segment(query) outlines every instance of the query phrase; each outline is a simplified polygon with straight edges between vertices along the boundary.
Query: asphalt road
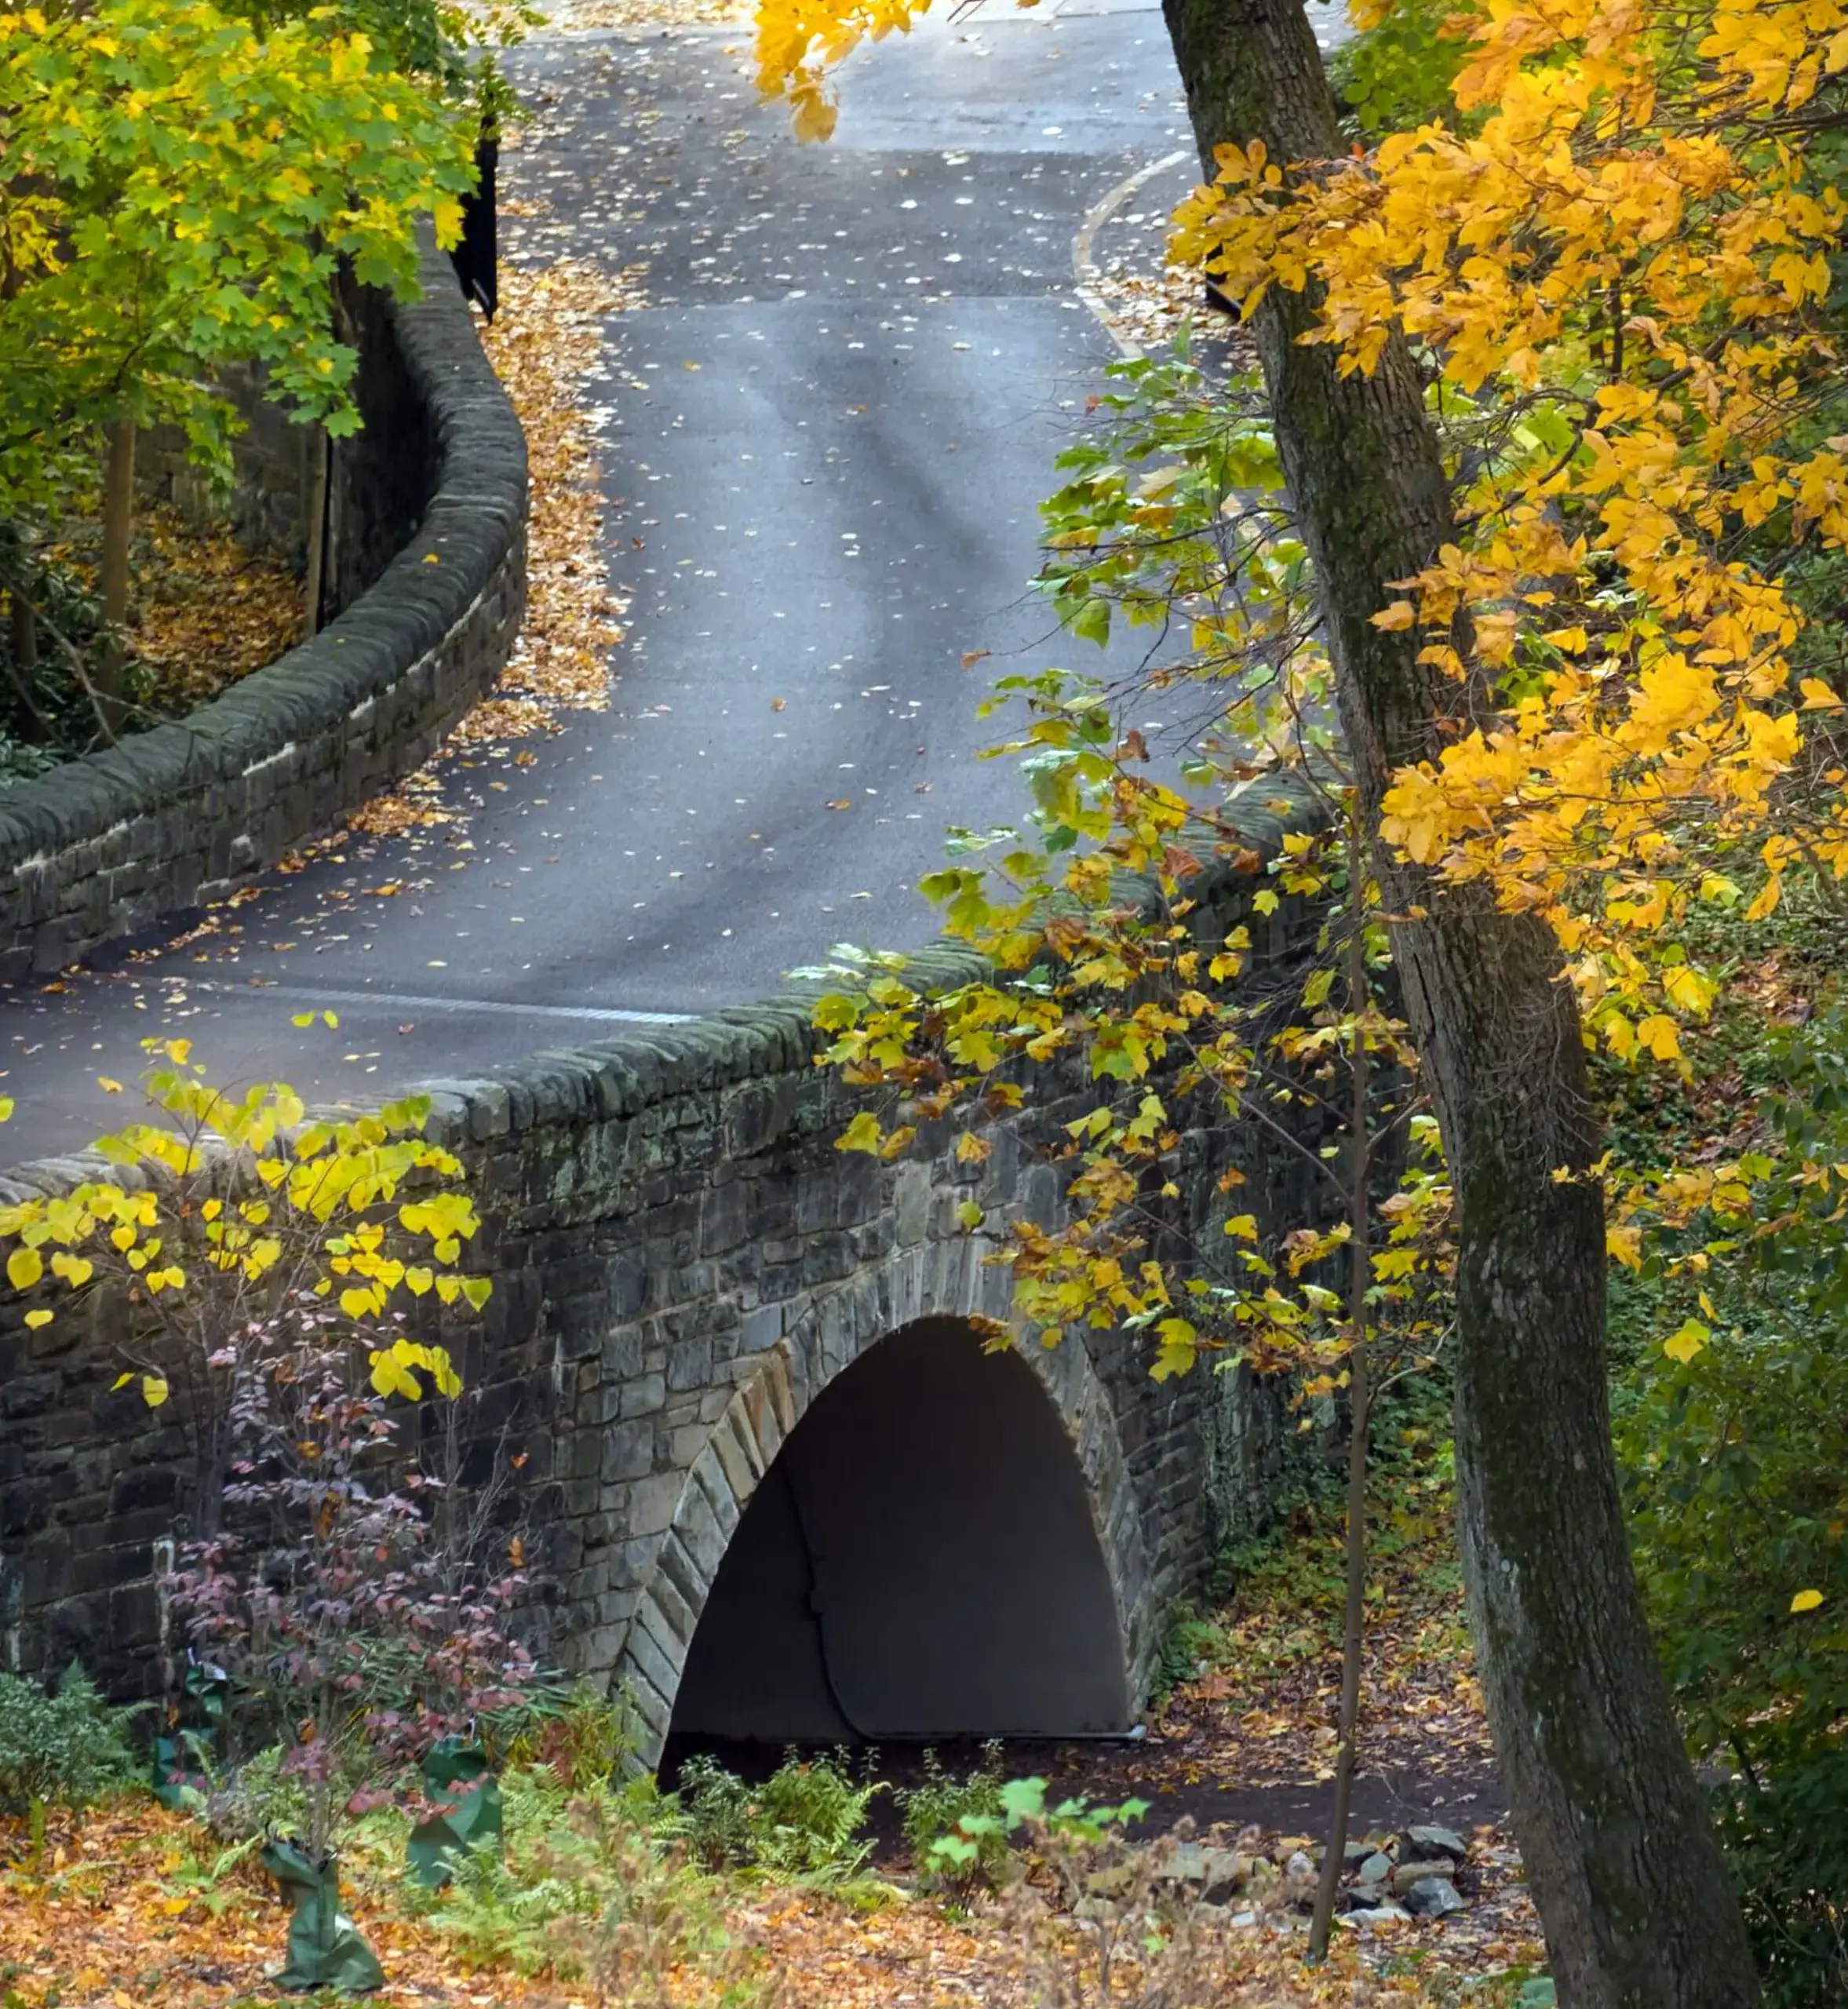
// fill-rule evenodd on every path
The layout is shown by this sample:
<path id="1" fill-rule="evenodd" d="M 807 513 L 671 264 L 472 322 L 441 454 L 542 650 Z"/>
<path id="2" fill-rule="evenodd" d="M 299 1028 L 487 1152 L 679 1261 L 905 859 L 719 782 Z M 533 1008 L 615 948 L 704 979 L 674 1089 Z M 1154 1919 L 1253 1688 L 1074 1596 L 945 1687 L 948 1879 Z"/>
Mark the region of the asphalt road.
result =
<path id="1" fill-rule="evenodd" d="M 986 676 L 1093 655 L 1059 636 L 1032 593 L 1038 504 L 1112 345 L 1073 288 L 1073 242 L 1088 212 L 1131 173 L 1187 144 L 1177 81 L 1158 11 L 1073 0 L 1022 14 L 992 3 L 975 16 L 937 19 L 858 56 L 841 76 L 842 118 L 830 146 L 798 147 L 781 109 L 756 104 L 741 30 L 549 36 L 520 51 L 515 74 L 535 120 L 507 164 L 505 193 L 537 210 L 508 228 L 515 264 L 570 257 L 643 268 L 649 305 L 611 320 L 600 381 L 611 575 L 631 604 L 608 709 L 529 744 L 533 762 L 453 764 L 445 786 L 470 812 L 466 829 L 345 844 L 295 875 L 271 874 L 238 904 L 79 973 L 0 994 L 5 1088 L 18 1105 L 0 1147 L 9 1163 L 79 1145 L 126 1114 L 94 1077 L 134 1078 L 150 1034 L 189 1036 L 218 1079 L 286 1077 L 314 1100 L 366 1094 L 758 997 L 842 939 L 913 946 L 935 931 L 914 882 L 940 858 L 945 826 L 1011 820 L 1022 798 L 1008 765 L 977 758 L 996 730 L 974 716 Z M 338 1012 L 338 1031 L 290 1025 L 312 1004 Z"/>

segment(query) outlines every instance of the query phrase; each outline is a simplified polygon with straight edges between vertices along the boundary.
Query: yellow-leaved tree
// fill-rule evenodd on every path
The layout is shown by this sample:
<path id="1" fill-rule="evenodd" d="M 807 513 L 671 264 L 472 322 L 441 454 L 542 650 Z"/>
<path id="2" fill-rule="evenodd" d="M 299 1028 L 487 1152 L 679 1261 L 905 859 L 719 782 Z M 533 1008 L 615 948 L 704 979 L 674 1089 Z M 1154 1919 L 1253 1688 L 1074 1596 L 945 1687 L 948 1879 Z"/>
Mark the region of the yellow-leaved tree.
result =
<path id="1" fill-rule="evenodd" d="M 1178 218 L 1180 245 L 1243 304 L 1261 369 L 1261 408 L 1227 414 L 1223 443 L 1171 429 L 1174 458 L 1219 490 L 1213 536 L 1174 517 L 1174 484 L 1092 469 L 1057 590 L 1076 633 L 1108 625 L 1095 601 L 1185 609 L 1200 673 L 1245 680 L 1229 713 L 1246 740 L 1218 769 L 1260 773 L 1329 695 L 1378 902 L 1406 1024 L 1453 1205 L 1456 1457 L 1462 1549 L 1489 1708 L 1562 2003 L 1741 2005 L 1759 1993 L 1737 1904 L 1673 1720 L 1631 1570 L 1611 1449 L 1606 1362 L 1606 1251 L 1633 1261 L 1652 1222 L 1743 1207 L 1756 1169 L 1710 1163 L 1638 1183 L 1609 1162 L 1586 1049 L 1670 1069 L 1724 978 L 1693 955 L 1681 924 L 1703 903 L 1762 918 L 1799 871 L 1832 886 L 1848 873 L 1834 640 L 1810 618 L 1848 542 L 1832 275 L 1843 220 L 1831 137 L 1843 122 L 1848 9 L 1772 0 L 1488 0 L 1461 12 L 1454 118 L 1361 148 L 1344 128 L 1300 0 L 1164 0 L 1207 181 Z M 950 924 L 1030 980 L 924 1000 L 887 965 L 829 1012 L 838 1063 L 903 1089 L 923 1118 L 1021 1093 L 1004 1068 L 1079 1046 L 1099 1078 L 1134 1084 L 1176 1052 L 1250 1109 L 1251 1040 L 1222 1041 L 1214 985 L 1237 972 L 1238 944 L 1200 964 L 1181 932 L 1111 926 L 1113 873 L 1137 870 L 1185 918 L 1191 829 L 1223 850 L 1239 842 L 1237 808 L 1158 784 L 1096 698 L 1052 679 L 1032 691 L 1041 845 L 938 877 Z M 1176 1287 L 1124 1225 L 1161 1176 L 1164 1118 L 1118 1102 L 1103 1110 L 1078 1173 L 1081 1240 L 1013 1252 L 1029 1311 L 1146 1322 Z M 799 130 L 826 137 L 827 64 L 920 8 L 764 0 L 760 81 L 794 101 Z M 1325 1038 L 1361 1052 L 1374 1010 L 1358 987 Z M 859 1146 L 904 1147 L 873 1118 Z"/>
<path id="2" fill-rule="evenodd" d="M 290 1329 L 299 1311 L 312 1314 L 315 1330 L 345 1335 L 378 1395 L 419 1398 L 425 1376 L 436 1392 L 453 1398 L 461 1387 L 447 1351 L 397 1329 L 402 1308 L 420 1300 L 479 1311 L 490 1295 L 490 1281 L 458 1267 L 479 1223 L 456 1156 L 425 1137 L 428 1099 L 411 1096 L 358 1114 L 309 1117 L 298 1094 L 283 1083 L 258 1083 L 240 1092 L 214 1086 L 185 1040 L 152 1039 L 144 1087 L 156 1120 L 129 1123 L 92 1147 L 117 1171 L 0 1207 L 6 1280 L 30 1304 L 23 1318 L 30 1329 L 78 1315 L 105 1322 L 122 1363 L 114 1387 L 137 1389 L 147 1406 L 159 1409 L 176 1397 L 194 1449 L 195 1474 L 184 1515 L 195 1540 L 215 1536 L 223 1511 L 231 1402 L 253 1336 Z"/>

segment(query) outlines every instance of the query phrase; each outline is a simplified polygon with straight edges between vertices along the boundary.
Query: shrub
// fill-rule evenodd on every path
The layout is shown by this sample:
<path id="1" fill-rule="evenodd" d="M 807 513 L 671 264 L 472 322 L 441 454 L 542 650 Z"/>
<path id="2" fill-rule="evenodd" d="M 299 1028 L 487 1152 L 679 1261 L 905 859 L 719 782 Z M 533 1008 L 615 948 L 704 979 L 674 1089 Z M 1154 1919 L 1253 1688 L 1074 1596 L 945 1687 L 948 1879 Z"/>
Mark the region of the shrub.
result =
<path id="1" fill-rule="evenodd" d="M 742 1780 L 708 1756 L 702 1755 L 688 1759 L 682 1767 L 674 1799 L 678 1810 L 669 1813 L 664 1829 L 686 1844 L 695 1861 L 707 1870 L 717 1871 L 749 1866 L 755 1860 L 750 1792 Z"/>
<path id="2" fill-rule="evenodd" d="M 1737 1780 L 1720 1793 L 1721 1824 L 1773 2009 L 1813 2009 L 1848 1999 L 1848 1768 L 1839 1730 L 1848 1707 L 1840 1613 L 1848 1605 L 1848 1494 L 1835 1446 L 1848 1407 L 1848 1353 L 1840 1340 L 1848 1306 L 1848 1257 L 1835 1214 L 1838 1194 L 1812 1169 L 1848 1163 L 1848 1012 L 1825 1004 L 1802 1026 L 1766 1037 L 1756 1027 L 1740 1068 L 1759 1098 L 1757 1134 L 1784 1152 L 1783 1169 L 1764 1155 L 1752 1207 L 1777 1232 L 1755 1239 L 1713 1218 L 1689 1231 L 1689 1248 L 1713 1252 L 1693 1278 L 1657 1265 L 1613 1295 L 1613 1350 L 1623 1364 L 1613 1392 L 1613 1420 L 1638 1573 L 1665 1669 L 1697 1759 L 1720 1761 Z"/>
<path id="3" fill-rule="evenodd" d="M 1470 123 L 1451 101 L 1450 87 L 1469 49 L 1467 35 L 1446 31 L 1457 10 L 1451 0 L 1398 0 L 1383 20 L 1342 46 L 1329 59 L 1330 80 L 1351 114 L 1360 135 L 1372 141 L 1441 118 L 1454 128 Z"/>
<path id="4" fill-rule="evenodd" d="M 923 1784 L 900 1791 L 899 1796 L 906 1841 L 920 1885 L 965 1902 L 978 1884 L 997 1885 L 1007 1856 L 1006 1839 L 997 1824 L 1003 1815 L 1002 1745 L 997 1740 L 983 1746 L 982 1762 L 959 1779 L 944 1770 L 935 1751 L 925 1752 Z M 948 1851 L 938 1846 L 947 1839 L 957 1844 Z M 965 1855 L 963 1843 L 972 1846 L 974 1854 Z"/>
<path id="5" fill-rule="evenodd" d="M 1848 1838 L 1844 1838 L 1843 1811 L 1848 1805 L 1848 1754 L 1839 1749 L 1813 1749 L 1775 1769 L 1765 1784 L 1726 1788 L 1720 1796 L 1719 1832 L 1741 1890 L 1743 1906 L 1771 2009 L 1821 2009 L 1848 2000 Z"/>
<path id="6" fill-rule="evenodd" d="M 755 1791 L 708 1756 L 696 1756 L 683 1765 L 675 1807 L 662 1825 L 662 1832 L 685 1843 L 695 1861 L 707 1870 L 753 1869 L 771 1875 L 838 1882 L 852 1876 L 865 1865 L 871 1845 L 857 1840 L 869 1803 L 884 1787 L 864 1777 L 856 1785 L 845 1752 L 804 1760 L 792 1749 L 771 1778 Z"/>
<path id="7" fill-rule="evenodd" d="M 326 1860 L 338 1809 L 355 1792 L 378 1790 L 449 1737 L 466 1732 L 484 1712 L 506 1707 L 532 1676 L 531 1658 L 510 1632 L 511 1608 L 524 1584 L 519 1570 L 446 1549 L 423 1483 L 393 1489 L 393 1457 L 403 1417 L 387 1395 L 424 1396 L 413 1367 L 430 1374 L 436 1392 L 453 1398 L 461 1389 L 445 1353 L 406 1342 L 372 1351 L 349 1330 L 344 1312 L 304 1293 L 242 1329 L 227 1352 L 231 1391 L 226 1416 L 233 1478 L 224 1489 L 229 1525 L 213 1538 L 184 1545 L 168 1587 L 195 1650 L 228 1671 L 245 1729 L 285 1748 L 279 1773 L 306 1788 L 307 1821 L 301 1836 L 312 1862 Z"/>
<path id="8" fill-rule="evenodd" d="M 55 1803 L 77 1811 L 109 1792 L 131 1783 L 137 1769 L 126 1730 L 133 1710 L 109 1707 L 75 1662 L 51 1691 L 11 1673 L 0 1672 L 0 1807 L 31 1821 L 35 1858 L 42 1846 L 46 1810 Z"/>

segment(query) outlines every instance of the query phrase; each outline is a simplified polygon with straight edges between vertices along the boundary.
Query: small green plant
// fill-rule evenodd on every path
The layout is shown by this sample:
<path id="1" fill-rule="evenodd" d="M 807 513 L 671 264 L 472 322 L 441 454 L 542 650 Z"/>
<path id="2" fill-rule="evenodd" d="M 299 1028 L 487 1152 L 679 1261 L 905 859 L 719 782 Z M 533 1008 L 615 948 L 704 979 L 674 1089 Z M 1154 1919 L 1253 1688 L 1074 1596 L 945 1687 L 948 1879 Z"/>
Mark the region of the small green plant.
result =
<path id="1" fill-rule="evenodd" d="M 235 1880 L 236 1872 L 253 1861 L 265 1837 L 260 1832 L 253 1832 L 220 1850 L 185 1848 L 179 1861 L 162 1878 L 162 1891 L 170 1899 L 183 1898 L 216 1920 L 250 1896 L 250 1888 Z"/>
<path id="2" fill-rule="evenodd" d="M 1023 1827 L 1037 1836 L 1048 1836 L 1081 1846 L 1095 1847 L 1126 1838 L 1128 1829 L 1145 1818 L 1150 1808 L 1148 1801 L 1133 1798 L 1117 1804 L 1093 1804 L 1084 1795 L 1068 1799 L 1048 1809 L 1046 1803 L 1047 1781 L 1037 1776 L 1008 1781 L 1001 1789 L 1001 1819 L 1007 1832 Z"/>
<path id="3" fill-rule="evenodd" d="M 133 1781 L 137 1765 L 127 1738 L 126 1724 L 136 1711 L 108 1706 L 79 1666 L 73 1663 L 52 1690 L 10 1673 L 0 1672 L 0 1807 L 28 1819 L 35 1869 L 42 1859 L 47 1808 L 59 1803 L 75 1812 Z"/>
<path id="4" fill-rule="evenodd" d="M 1147 1814 L 1150 1803 L 1135 1798 L 1116 1805 L 1092 1806 L 1084 1796 L 1066 1799 L 1048 1810 L 1045 1803 L 1046 1781 L 1037 1777 L 997 1783 L 994 1810 L 966 1812 L 959 1816 L 952 1831 L 939 1836 L 928 1845 L 928 1857 L 955 1902 L 966 1904 L 985 1875 L 992 1885 L 1006 1856 L 1008 1836 L 1020 1829 L 1036 1846 L 1072 1854 L 1105 1849 L 1120 1850 L 1128 1846 L 1128 1830 Z"/>
<path id="5" fill-rule="evenodd" d="M 1048 1807 L 1045 1781 L 1033 1777 L 1007 1782 L 999 1825 L 1017 1836 L 1033 1869 L 1011 1883 L 1000 1899 L 999 1928 L 1021 1948 L 1033 2000 L 1070 2009 L 1081 2004 L 1115 2005 L 1115 2009 L 1175 2009 L 1175 2005 L 1245 2001 L 1299 2004 L 1307 2000 L 1286 1986 L 1252 1989 L 1251 1938 L 1223 1905 L 1211 1904 L 1182 1865 L 1194 1837 L 1193 1823 L 1184 1818 L 1165 1836 L 1142 1842 L 1130 1833 L 1149 1810 L 1140 1799 L 1098 1806 L 1073 1798 Z M 1250 1887 L 1247 1902 L 1253 1912 L 1285 1909 L 1303 1894 L 1284 1878 L 1265 1889 Z"/>
<path id="6" fill-rule="evenodd" d="M 742 1780 L 703 1753 L 690 1759 L 681 1767 L 678 1785 L 664 1824 L 664 1831 L 686 1845 L 694 1860 L 706 1870 L 718 1872 L 749 1866 L 755 1860 L 750 1792 Z"/>
<path id="7" fill-rule="evenodd" d="M 751 1869 L 773 1876 L 838 1883 L 853 1878 L 865 1865 L 871 1846 L 858 1839 L 869 1806 L 884 1786 L 864 1775 L 856 1782 L 845 1751 L 805 1759 L 792 1749 L 771 1778 L 754 1790 L 707 1756 L 695 1756 L 682 1767 L 675 1809 L 663 1825 L 662 1832 L 684 1843 L 698 1865 L 710 1871 Z"/>
<path id="8" fill-rule="evenodd" d="M 920 1785 L 902 1789 L 898 1796 L 906 1843 L 920 1887 L 942 1895 L 954 1906 L 965 1906 L 979 1887 L 997 1886 L 1007 1858 L 1007 1839 L 1002 1829 L 984 1826 L 978 1836 L 969 1824 L 997 1823 L 1003 1814 L 1001 1743 L 997 1740 L 984 1745 L 981 1763 L 959 1779 L 945 1769 L 934 1750 L 926 1750 L 924 1759 L 925 1777 Z"/>
<path id="9" fill-rule="evenodd" d="M 574 1956 L 570 1942 L 594 1921 L 602 1909 L 601 1879 L 571 1874 L 563 1868 L 542 1871 L 535 1860 L 512 1868 L 488 1850 L 468 1850 L 461 1856 L 432 1921 L 472 1967 L 506 1967 L 527 1978 L 552 1971 L 569 1979 L 581 1973 L 581 1961 Z"/>
<path id="10" fill-rule="evenodd" d="M 437 1894 L 405 1894 L 413 1909 L 425 1910 L 472 1965 L 506 1965 L 527 1976 L 552 1971 L 572 1978 L 584 1971 L 581 1937 L 601 1914 L 619 1867 L 629 1859 L 633 1836 L 647 1837 L 645 1821 L 621 1796 L 596 1791 L 574 1796 L 563 1786 L 549 1763 L 510 1767 L 501 1774 L 505 1858 L 488 1850 L 469 1850 L 457 1859 L 454 1880 Z"/>
<path id="11" fill-rule="evenodd" d="M 791 1751 L 756 1798 L 752 1828 L 757 1866 L 773 1874 L 841 1881 L 853 1876 L 865 1865 L 871 1846 L 858 1839 L 871 1802 L 885 1787 L 863 1773 L 856 1784 L 845 1751 L 804 1760 Z"/>
<path id="12" fill-rule="evenodd" d="M 287 1752 L 278 1744 L 256 1754 L 202 1792 L 190 1785 L 183 1788 L 180 1803 L 201 1816 L 214 1837 L 233 1845 L 303 1831 L 308 1817 L 308 1794 L 301 1777 L 284 1769 Z"/>
<path id="13" fill-rule="evenodd" d="M 1203 1618 L 1192 1605 L 1183 1602 L 1177 1607 L 1163 1645 L 1150 1693 L 1151 1706 L 1161 1708 L 1179 1684 L 1195 1675 L 1202 1661 L 1212 1661 L 1223 1644 L 1223 1635 L 1211 1621 Z"/>
<path id="14" fill-rule="evenodd" d="M 471 1850 L 457 1861 L 453 1881 L 439 1893 L 405 1893 L 472 1966 L 510 1967 L 523 1975 L 590 1981 L 608 2009 L 749 2009 L 762 1993 L 756 1952 L 728 1934 L 713 1883 L 688 1861 L 683 1844 L 663 1838 L 662 1803 L 647 1781 L 568 1793 L 549 1762 L 513 1767 L 503 1774 L 506 1858 Z"/>

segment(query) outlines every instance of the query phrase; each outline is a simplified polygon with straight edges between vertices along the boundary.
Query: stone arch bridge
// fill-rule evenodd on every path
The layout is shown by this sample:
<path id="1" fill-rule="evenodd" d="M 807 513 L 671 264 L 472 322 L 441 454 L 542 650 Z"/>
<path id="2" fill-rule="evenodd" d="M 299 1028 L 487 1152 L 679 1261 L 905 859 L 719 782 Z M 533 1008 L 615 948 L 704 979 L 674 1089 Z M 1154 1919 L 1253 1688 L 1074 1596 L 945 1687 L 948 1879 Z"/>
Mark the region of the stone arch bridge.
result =
<path id="1" fill-rule="evenodd" d="M 1261 1515 L 1275 1482 L 1279 1436 L 1275 1398 L 1236 1373 L 1154 1382 L 1132 1335 L 1097 1333 L 1051 1350 L 986 1351 L 980 1321 L 1008 1321 L 1009 1281 L 956 1211 L 975 1197 L 993 1222 L 1059 1216 L 1062 1183 L 1033 1141 L 1092 1100 L 1084 1081 L 1037 1085 L 1030 1134 L 997 1131 L 985 1164 L 960 1164 L 947 1132 L 891 1165 L 835 1149 L 855 1097 L 815 1061 L 806 1005 L 793 997 L 581 1048 L 537 1054 L 482 1078 L 432 1085 L 434 1129 L 470 1161 L 486 1224 L 472 1262 L 495 1277 L 486 1314 L 443 1334 L 464 1365 L 483 1435 L 520 1446 L 553 1650 L 570 1667 L 627 1688 L 654 1759 L 672 1731 L 790 1740 L 1100 1732 L 1126 1728 L 1144 1701 L 1173 1602 L 1197 1589 L 1230 1526 Z M 110 1391 L 114 1351 L 104 1318 L 27 1331 L 11 1300 L 0 1302 L 0 1626 L 13 1664 L 49 1667 L 78 1656 L 124 1687 L 152 1685 L 162 1630 L 154 1572 L 183 1493 L 184 1424 Z M 1215 1177 L 1230 1151 L 1248 1174 L 1238 1205 L 1285 1225 L 1303 1219 L 1307 1197 L 1294 1153 L 1189 1128 L 1179 1148 L 1172 1231 L 1215 1231 L 1223 1216 Z M 1245 923 L 1258 939 L 1255 981 L 1290 983 L 1301 917 L 1250 913 L 1250 877 L 1204 884 L 1202 939 Z M 12 1186 L 67 1184 L 86 1168 L 64 1160 L 12 1175 Z M 937 954 L 938 979 L 972 975 L 973 964 Z"/>

